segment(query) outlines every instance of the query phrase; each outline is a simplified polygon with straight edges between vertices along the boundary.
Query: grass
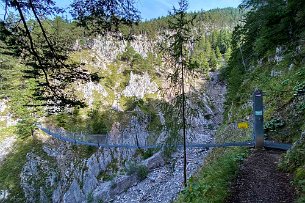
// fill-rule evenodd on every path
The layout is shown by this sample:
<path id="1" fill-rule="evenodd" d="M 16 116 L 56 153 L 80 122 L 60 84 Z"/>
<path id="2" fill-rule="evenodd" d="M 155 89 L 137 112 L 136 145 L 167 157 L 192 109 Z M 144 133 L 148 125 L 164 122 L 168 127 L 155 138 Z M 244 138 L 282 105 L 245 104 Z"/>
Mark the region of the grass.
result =
<path id="1" fill-rule="evenodd" d="M 6 128 L 0 128 L 0 142 L 8 137 L 13 136 L 15 134 L 14 130 L 15 132 L 15 128 L 13 127 L 10 127 Z"/>
<path id="2" fill-rule="evenodd" d="M 305 202 L 305 149 L 304 151 L 305 145 L 305 138 L 302 138 L 295 144 L 293 148 L 289 150 L 285 156 L 284 156 L 279 164 L 279 168 L 284 171 L 287 172 L 293 173 L 294 175 L 293 185 L 296 187 L 297 191 L 298 198 L 297 198 L 296 202 L 301 203 Z"/>
<path id="3" fill-rule="evenodd" d="M 204 166 L 200 170 L 195 176 L 191 177 L 188 183 L 188 187 L 181 193 L 176 203 L 188 202 L 192 202 L 215 203 L 224 202 L 230 193 L 230 184 L 235 178 L 241 162 L 248 156 L 249 152 L 249 148 L 235 147 L 230 148 L 214 148 L 208 155 L 205 160 Z M 219 127 L 217 132 L 215 136 L 216 143 L 220 143 L 232 141 L 244 141 L 250 139 L 251 130 L 237 129 L 232 125 L 224 124 Z"/>
<path id="4" fill-rule="evenodd" d="M 22 139 L 18 139 L 14 146 L 14 150 L 9 154 L 7 156 L 5 160 L 0 167 L 0 190 L 9 190 L 10 196 L 9 200 L 5 200 L 8 202 L 25 202 L 25 199 L 23 191 L 20 185 L 20 175 L 22 168 L 26 161 L 26 156 L 28 152 L 32 151 L 37 151 L 41 150 L 42 143 L 37 140 L 33 140 L 32 137 Z"/>
<path id="5" fill-rule="evenodd" d="M 243 159 L 247 156 L 248 152 L 247 148 L 230 148 L 228 149 L 216 149 L 211 152 L 206 161 L 204 166 L 198 174 L 193 177 L 189 180 L 188 187 L 182 192 L 177 201 L 177 203 L 187 202 L 210 203 L 216 203 L 225 201 L 229 194 L 229 186 L 230 182 L 235 178 L 240 164 Z"/>

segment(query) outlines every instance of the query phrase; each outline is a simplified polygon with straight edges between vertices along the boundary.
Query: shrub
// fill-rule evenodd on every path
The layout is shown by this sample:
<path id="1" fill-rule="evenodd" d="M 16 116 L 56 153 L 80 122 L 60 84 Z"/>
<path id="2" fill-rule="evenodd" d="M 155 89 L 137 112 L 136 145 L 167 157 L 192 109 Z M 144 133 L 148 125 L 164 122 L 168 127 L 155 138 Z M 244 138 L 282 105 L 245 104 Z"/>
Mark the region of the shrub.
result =
<path id="1" fill-rule="evenodd" d="M 147 149 L 149 150 L 145 150 L 143 153 L 143 159 L 146 159 L 152 156 L 153 156 L 154 152 L 154 150 L 152 149 Z"/>
<path id="2" fill-rule="evenodd" d="M 305 164 L 305 140 L 304 138 L 297 143 L 296 143 L 292 149 L 290 149 L 280 163 L 279 166 L 283 170 L 291 172 L 296 170 L 299 167 Z"/>
<path id="3" fill-rule="evenodd" d="M 274 118 L 272 119 L 271 120 L 266 122 L 264 126 L 264 128 L 266 132 L 271 131 L 278 131 L 276 130 L 285 126 L 285 122 L 282 120 L 278 118 Z"/>
<path id="4" fill-rule="evenodd" d="M 126 171 L 128 175 L 132 175 L 136 174 L 137 176 L 140 180 L 144 180 L 147 176 L 148 174 L 148 170 L 146 166 L 137 164 L 138 163 L 132 162 L 128 164 L 126 168 Z"/>
<path id="5" fill-rule="evenodd" d="M 147 176 L 148 174 L 148 170 L 146 166 L 142 165 L 140 165 L 137 170 L 137 173 L 136 173 L 140 180 L 144 180 Z"/>

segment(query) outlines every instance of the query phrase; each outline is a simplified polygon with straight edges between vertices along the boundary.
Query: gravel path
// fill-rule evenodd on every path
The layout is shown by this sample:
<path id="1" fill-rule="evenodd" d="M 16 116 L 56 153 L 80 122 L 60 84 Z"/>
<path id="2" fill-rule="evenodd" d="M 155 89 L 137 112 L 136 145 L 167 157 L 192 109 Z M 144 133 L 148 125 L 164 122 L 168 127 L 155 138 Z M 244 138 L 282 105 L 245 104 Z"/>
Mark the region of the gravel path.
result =
<path id="1" fill-rule="evenodd" d="M 257 203 L 255 202 L 264 203 L 290 203 L 294 202 L 295 196 L 295 191 L 291 184 L 292 178 L 290 174 L 285 173 L 278 171 L 277 166 L 280 157 L 283 152 L 276 151 L 272 150 L 253 150 L 249 158 L 245 160 L 240 169 L 236 182 L 231 186 L 232 194 L 226 203 Z"/>

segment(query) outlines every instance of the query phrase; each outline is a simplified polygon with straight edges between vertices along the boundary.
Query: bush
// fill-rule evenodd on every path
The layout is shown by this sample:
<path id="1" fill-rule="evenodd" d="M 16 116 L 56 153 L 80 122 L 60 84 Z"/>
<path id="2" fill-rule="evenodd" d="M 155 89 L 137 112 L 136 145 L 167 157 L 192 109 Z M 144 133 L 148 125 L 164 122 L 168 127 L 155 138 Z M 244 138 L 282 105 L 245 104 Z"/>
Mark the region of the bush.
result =
<path id="1" fill-rule="evenodd" d="M 294 180 L 293 182 L 296 187 L 298 191 L 298 196 L 299 196 L 296 202 L 305 202 L 305 150 L 305 139 L 303 136 L 294 146 L 293 148 L 288 151 L 288 152 L 283 158 L 279 164 L 279 168 L 287 172 L 294 172 Z"/>
<path id="2" fill-rule="evenodd" d="M 143 153 L 143 159 L 146 159 L 152 156 L 153 156 L 154 152 L 154 150 L 152 149 L 147 149 L 149 150 L 145 150 Z"/>
<path id="3" fill-rule="evenodd" d="M 29 136 L 33 136 L 34 132 L 37 128 L 35 125 L 35 122 L 36 120 L 30 117 L 26 118 L 25 118 L 19 121 L 16 126 L 16 132 L 19 137 L 24 138 Z"/>
<path id="4" fill-rule="evenodd" d="M 303 166 L 298 168 L 295 173 L 294 181 L 293 181 L 295 186 L 296 186 L 297 189 L 299 194 L 299 198 L 298 198 L 297 202 L 305 202 L 305 165 Z"/>
<path id="5" fill-rule="evenodd" d="M 140 180 L 144 180 L 147 176 L 148 174 L 148 170 L 146 166 L 142 165 L 140 165 L 137 170 L 137 173 L 136 173 Z"/>
<path id="6" fill-rule="evenodd" d="M 132 175 L 136 174 L 137 176 L 140 180 L 144 180 L 147 176 L 148 174 L 148 170 L 146 166 L 142 165 L 138 165 L 137 163 L 133 162 L 132 162 L 128 164 L 126 168 L 127 175 Z"/>
<path id="7" fill-rule="evenodd" d="M 271 131 L 278 131 L 276 130 L 285 126 L 285 122 L 282 120 L 278 118 L 272 118 L 271 120 L 266 122 L 264 125 L 264 129 L 266 132 Z"/>
<path id="8" fill-rule="evenodd" d="M 289 150 L 280 163 L 279 166 L 281 169 L 286 171 L 291 172 L 295 171 L 298 167 L 305 165 L 305 140 L 304 138 L 294 145 L 294 147 Z"/>

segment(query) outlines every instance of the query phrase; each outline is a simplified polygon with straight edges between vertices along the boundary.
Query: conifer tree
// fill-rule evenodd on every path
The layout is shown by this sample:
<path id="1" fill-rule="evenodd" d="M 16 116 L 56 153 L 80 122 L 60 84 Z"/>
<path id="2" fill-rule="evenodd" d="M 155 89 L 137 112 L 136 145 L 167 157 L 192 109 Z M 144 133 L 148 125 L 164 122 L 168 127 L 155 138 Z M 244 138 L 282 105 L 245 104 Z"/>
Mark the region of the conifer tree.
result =
<path id="1" fill-rule="evenodd" d="M 217 60 L 216 55 L 214 51 L 211 52 L 210 62 L 210 66 L 212 70 L 215 70 L 217 67 Z"/>
<path id="2" fill-rule="evenodd" d="M 55 0 L 50 0 L 46 1 L 36 0 L 18 1 L 20 0 L 2 0 L 5 7 L 5 13 L 11 12 L 15 15 L 10 22 L 5 15 L 3 20 L 0 20 L 0 40 L 5 42 L 14 49 L 14 54 L 18 57 L 23 56 L 23 62 L 31 68 L 24 73 L 25 77 L 35 79 L 38 85 L 35 91 L 35 99 L 44 101 L 44 105 L 58 107 L 85 106 L 84 102 L 79 100 L 77 96 L 71 90 L 71 84 L 76 81 L 88 82 L 89 81 L 97 81 L 99 78 L 97 73 L 90 73 L 79 63 L 69 61 L 69 54 L 73 51 L 73 47 L 75 40 L 66 36 L 59 28 L 62 23 L 59 19 L 55 19 L 55 25 L 51 26 L 55 28 L 55 32 L 51 30 L 47 19 L 51 16 L 57 15 L 63 12 L 63 9 L 55 6 Z M 90 29 L 90 31 L 96 34 L 103 34 L 107 32 L 117 33 L 119 26 L 123 25 L 128 26 L 139 20 L 139 16 L 138 12 L 134 7 L 134 0 L 75 0 L 72 4 L 74 18 L 77 20 L 78 24 Z M 67 33 L 74 33 L 72 30 Z"/>
<path id="3" fill-rule="evenodd" d="M 229 46 L 224 55 L 225 62 L 228 63 L 232 52 L 232 50 Z"/>
<path id="4" fill-rule="evenodd" d="M 184 185 L 186 186 L 187 177 L 186 174 L 186 165 L 187 161 L 186 156 L 186 141 L 187 137 L 186 132 L 186 103 L 185 84 L 185 80 L 187 76 L 188 71 L 194 68 L 190 61 L 189 49 L 188 45 L 192 38 L 191 27 L 195 18 L 189 18 L 186 12 L 188 8 L 188 0 L 179 0 L 179 8 L 173 8 L 173 13 L 170 12 L 171 19 L 170 17 L 169 25 L 170 33 L 174 33 L 168 37 L 169 42 L 170 40 L 170 45 L 167 50 L 175 62 L 174 67 L 174 72 L 171 76 L 172 81 L 173 81 L 180 91 L 178 95 L 177 99 L 179 110 L 181 114 L 180 121 L 174 121 L 180 123 L 183 133 L 183 144 L 184 148 L 183 152 L 184 156 Z"/>
<path id="5" fill-rule="evenodd" d="M 222 59 L 222 55 L 218 46 L 216 48 L 216 55 L 218 62 L 221 62 L 223 58 Z"/>

